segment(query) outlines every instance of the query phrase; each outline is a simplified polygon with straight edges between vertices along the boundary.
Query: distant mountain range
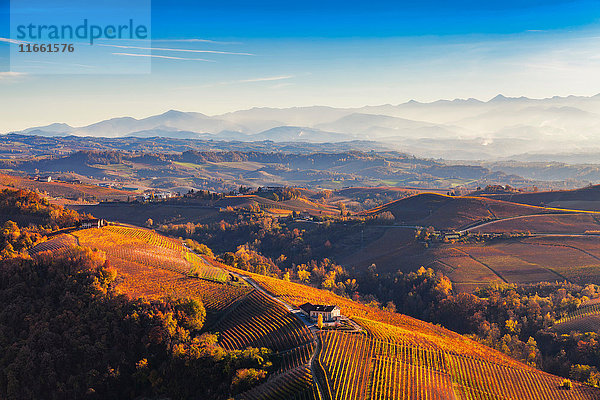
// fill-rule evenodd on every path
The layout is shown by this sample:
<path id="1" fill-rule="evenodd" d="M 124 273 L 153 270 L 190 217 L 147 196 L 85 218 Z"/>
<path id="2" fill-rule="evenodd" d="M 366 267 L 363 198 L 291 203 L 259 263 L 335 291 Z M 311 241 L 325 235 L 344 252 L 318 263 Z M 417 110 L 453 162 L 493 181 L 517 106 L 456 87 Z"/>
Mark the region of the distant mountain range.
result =
<path id="1" fill-rule="evenodd" d="M 115 118 L 82 127 L 74 127 L 61 123 L 31 128 L 15 133 L 45 136 L 148 137 L 188 138 L 253 142 L 257 141 L 333 143 L 357 140 L 367 140 L 386 144 L 392 149 L 423 156 L 449 159 L 486 160 L 510 157 L 518 159 L 534 159 L 540 154 L 600 153 L 600 94 L 592 97 L 573 96 L 532 99 L 524 97 L 510 98 L 500 95 L 486 102 L 474 99 L 441 100 L 429 103 L 412 101 L 397 105 L 366 106 L 359 108 L 336 108 L 320 106 L 287 108 L 256 108 L 212 116 L 194 112 L 170 111 L 143 119 L 128 117 Z"/>

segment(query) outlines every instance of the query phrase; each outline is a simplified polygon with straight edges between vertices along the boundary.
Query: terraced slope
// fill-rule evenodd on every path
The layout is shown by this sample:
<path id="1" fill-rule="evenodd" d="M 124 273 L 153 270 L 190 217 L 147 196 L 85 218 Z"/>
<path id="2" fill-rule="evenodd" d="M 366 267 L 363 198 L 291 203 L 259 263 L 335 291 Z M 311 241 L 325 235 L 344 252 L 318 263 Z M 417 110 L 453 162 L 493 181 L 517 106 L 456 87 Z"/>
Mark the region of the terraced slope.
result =
<path id="1" fill-rule="evenodd" d="M 575 383 L 570 391 L 561 388 L 562 378 L 544 373 L 446 329 L 402 315 L 372 308 L 315 288 L 233 269 L 199 256 L 209 271 L 220 270 L 229 277 L 225 269 L 244 275 L 260 288 L 230 280 L 225 283 L 189 277 L 190 260 L 189 251 L 178 242 L 143 229 L 109 227 L 75 232 L 79 243 L 101 248 L 119 275 L 118 289 L 132 296 L 158 297 L 168 294 L 175 296 L 194 295 L 201 297 L 215 317 L 207 324 L 211 330 L 219 332 L 221 345 L 230 349 L 243 349 L 248 346 L 266 346 L 277 353 L 277 362 L 267 381 L 251 390 L 238 396 L 239 399 L 263 399 L 267 400 L 306 399 L 413 399 L 436 400 L 446 399 L 535 400 L 587 400 L 600 399 L 600 391 Z M 320 331 L 316 344 L 311 330 L 278 300 L 296 306 L 305 302 L 338 304 L 344 315 L 349 316 L 363 328 L 364 332 Z M 65 246 L 71 246 L 73 240 L 58 236 L 35 250 L 53 249 L 61 243 Z"/>
<path id="2" fill-rule="evenodd" d="M 43 242 L 35 246 L 32 250 L 33 253 L 38 253 L 42 252 L 47 251 L 54 253 L 59 252 L 63 250 L 72 246 L 77 245 L 77 240 L 74 236 L 66 234 L 61 234 L 54 237 L 50 240 Z"/>
<path id="3" fill-rule="evenodd" d="M 74 184 L 62 182 L 41 182 L 22 177 L 4 174 L 0 174 L 0 187 L 23 189 L 45 193 L 52 197 L 56 197 L 72 199 L 76 199 L 81 198 L 91 200 L 96 200 L 115 199 L 126 200 L 131 194 L 131 192 L 101 187 L 95 185 L 81 184 L 74 185 Z"/>
<path id="4" fill-rule="evenodd" d="M 227 282 L 228 274 L 223 269 L 215 267 L 201 257 L 186 248 L 180 241 L 168 238 L 146 229 L 120 226 L 108 226 L 100 229 L 89 229 L 77 231 L 72 234 L 78 238 L 80 245 L 98 248 L 106 252 L 110 256 L 131 262 L 166 269 L 185 274 L 192 274 L 198 278 L 218 282 Z"/>
<path id="5" fill-rule="evenodd" d="M 568 333 L 574 330 L 585 332 L 597 332 L 600 328 L 600 303 L 593 301 L 586 305 L 582 304 L 578 309 L 566 315 L 557 321 L 556 322 L 552 329 L 560 333 Z"/>
<path id="6" fill-rule="evenodd" d="M 242 394 L 237 398 L 241 400 L 322 400 L 314 383 L 312 375 L 308 366 L 305 365 L 300 367 L 293 369 L 283 374 L 277 375 L 265 383 L 253 389 Z"/>
<path id="7" fill-rule="evenodd" d="M 402 337 L 389 335 L 390 329 L 368 323 L 370 336 L 333 332 L 322 333 L 325 352 L 321 353 L 322 361 L 330 374 L 336 399 L 376 399 L 399 398 L 432 399 L 525 399 L 530 400 L 547 399 L 595 399 L 598 394 L 596 390 L 583 386 L 578 386 L 568 391 L 561 388 L 562 378 L 541 372 L 522 364 L 516 364 L 511 366 L 499 364 L 493 359 L 484 359 L 467 355 L 460 355 L 455 352 L 424 348 L 404 341 Z M 346 383 L 351 376 L 360 383 L 361 390 L 357 391 Z M 378 331 L 384 329 L 383 335 Z M 345 365 L 357 366 L 350 368 Z"/>
<path id="8" fill-rule="evenodd" d="M 600 283 L 600 235 L 570 236 L 546 236 L 540 235 L 526 238 L 494 241 L 485 243 L 467 243 L 441 244 L 430 250 L 426 257 L 422 257 L 422 265 L 441 271 L 446 275 L 462 290 L 468 290 L 477 286 L 481 287 L 489 282 L 529 283 L 562 281 L 566 280 L 577 284 Z"/>
<path id="9" fill-rule="evenodd" d="M 241 396 L 245 399 L 289 399 L 308 400 L 320 398 L 308 363 L 315 351 L 315 338 L 304 324 L 280 303 L 241 281 L 235 279 L 214 260 L 194 254 L 178 241 L 141 228 L 111 226 L 98 229 L 79 230 L 70 235 L 60 235 L 36 246 L 31 252 L 54 251 L 65 251 L 78 244 L 97 248 L 104 251 L 112 267 L 117 270 L 117 290 L 133 298 L 155 299 L 166 296 L 179 297 L 199 297 L 203 302 L 208 314 L 205 326 L 219 333 L 221 345 L 228 349 L 244 349 L 249 346 L 270 348 L 276 353 L 274 370 L 266 383 Z M 203 280 L 190 275 L 190 270 L 196 271 Z"/>
<path id="10" fill-rule="evenodd" d="M 219 313 L 236 301 L 251 292 L 253 288 L 238 282 L 229 282 L 229 274 L 210 260 L 197 255 L 182 245 L 180 241 L 168 238 L 146 229 L 116 226 L 109 226 L 99 229 L 95 228 L 77 231 L 70 235 L 60 235 L 34 247 L 31 252 L 56 251 L 78 244 L 100 249 L 106 253 L 107 259 L 117 272 L 117 290 L 133 298 L 155 299 L 169 295 L 176 297 L 197 297 L 201 298 L 209 315 Z"/>
<path id="11" fill-rule="evenodd" d="M 342 313 L 351 317 L 365 329 L 365 333 L 349 333 L 341 331 L 321 331 L 319 335 L 321 346 L 318 360 L 324 369 L 326 378 L 322 385 L 331 393 L 332 399 L 470 399 L 509 400 L 600 399 L 600 391 L 575 383 L 573 389 L 567 391 L 561 387 L 563 379 L 543 372 L 447 330 L 412 318 L 371 308 L 314 288 L 254 274 L 246 274 L 276 297 L 296 306 L 307 301 L 338 304 L 342 309 Z"/>
<path id="12" fill-rule="evenodd" d="M 494 221 L 469 229 L 470 232 L 487 233 L 498 233 L 527 232 L 539 234 L 582 234 L 590 232 L 600 232 L 600 214 L 594 213 L 578 213 L 576 214 L 567 213 L 563 214 L 551 214 L 541 215 L 521 216 Z"/>
<path id="13" fill-rule="evenodd" d="M 310 200 L 300 198 L 282 201 L 275 201 L 255 195 L 241 195 L 239 196 L 229 196 L 216 202 L 215 207 L 225 208 L 230 207 L 235 209 L 255 206 L 267 212 L 273 212 L 277 213 L 277 210 L 284 212 L 290 213 L 294 211 L 299 212 L 307 212 L 312 215 L 336 215 L 340 213 L 335 206 L 317 203 Z"/>
<path id="14" fill-rule="evenodd" d="M 426 348 L 454 351 L 460 354 L 473 355 L 483 358 L 497 357 L 498 362 L 507 365 L 523 365 L 515 360 L 442 327 L 415 319 L 401 314 L 390 312 L 367 306 L 339 296 L 327 291 L 317 289 L 296 283 L 283 281 L 275 278 L 244 272 L 275 297 L 295 306 L 299 306 L 305 302 L 333 304 L 340 306 L 343 315 L 350 317 L 364 326 L 366 321 L 370 324 L 376 324 L 382 329 L 391 329 L 391 335 L 402 337 L 404 341 Z"/>
<path id="15" fill-rule="evenodd" d="M 278 302 L 255 289 L 251 294 L 241 301 L 214 329 L 221 332 L 220 343 L 225 349 L 243 349 L 247 347 L 266 347 L 276 351 L 285 351 L 309 344 L 313 342 L 313 336 L 303 323 Z"/>

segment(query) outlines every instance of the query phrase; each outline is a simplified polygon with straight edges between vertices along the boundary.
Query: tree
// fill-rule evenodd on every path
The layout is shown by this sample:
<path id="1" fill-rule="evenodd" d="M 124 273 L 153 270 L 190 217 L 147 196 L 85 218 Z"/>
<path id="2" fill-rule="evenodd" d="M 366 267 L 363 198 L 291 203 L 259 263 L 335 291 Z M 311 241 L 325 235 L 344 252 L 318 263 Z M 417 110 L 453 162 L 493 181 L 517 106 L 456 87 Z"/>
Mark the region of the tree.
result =
<path id="1" fill-rule="evenodd" d="M 310 278 L 311 274 L 310 271 L 304 270 L 299 270 L 298 273 L 298 277 L 301 282 L 308 282 Z"/>
<path id="2" fill-rule="evenodd" d="M 396 312 L 396 306 L 394 302 L 392 301 L 388 301 L 385 306 L 384 309 L 390 312 Z"/>
<path id="3" fill-rule="evenodd" d="M 152 219 L 150 218 L 148 218 L 145 223 L 145 226 L 148 227 L 152 227 L 154 223 Z"/>
<path id="4" fill-rule="evenodd" d="M 247 390 L 254 386 L 266 377 L 266 372 L 262 370 L 258 370 L 253 368 L 244 368 L 236 371 L 235 375 L 232 380 L 232 388 L 234 392 L 239 393 Z"/>
<path id="5" fill-rule="evenodd" d="M 317 325 L 319 329 L 323 329 L 324 324 L 323 323 L 323 316 L 322 314 L 318 314 L 317 323 Z"/>

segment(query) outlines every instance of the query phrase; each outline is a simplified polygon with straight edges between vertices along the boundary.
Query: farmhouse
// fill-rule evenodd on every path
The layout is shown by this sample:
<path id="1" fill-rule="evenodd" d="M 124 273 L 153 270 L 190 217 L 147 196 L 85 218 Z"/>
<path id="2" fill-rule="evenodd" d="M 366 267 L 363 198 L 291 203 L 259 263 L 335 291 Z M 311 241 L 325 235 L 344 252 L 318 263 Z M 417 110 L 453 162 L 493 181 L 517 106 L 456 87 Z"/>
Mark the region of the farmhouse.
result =
<path id="1" fill-rule="evenodd" d="M 331 322 L 336 321 L 341 318 L 341 309 L 336 305 L 314 305 L 310 303 L 305 303 L 300 306 L 300 309 L 313 320 L 318 320 L 318 315 L 322 315 L 324 322 Z"/>
<path id="2" fill-rule="evenodd" d="M 52 177 L 50 176 L 40 176 L 36 178 L 37 181 L 44 182 L 52 182 Z"/>
<path id="3" fill-rule="evenodd" d="M 87 219 L 83 219 L 79 222 L 79 226 L 81 229 L 96 228 L 100 228 L 106 224 L 106 221 L 102 219 L 93 218 L 89 218 Z"/>

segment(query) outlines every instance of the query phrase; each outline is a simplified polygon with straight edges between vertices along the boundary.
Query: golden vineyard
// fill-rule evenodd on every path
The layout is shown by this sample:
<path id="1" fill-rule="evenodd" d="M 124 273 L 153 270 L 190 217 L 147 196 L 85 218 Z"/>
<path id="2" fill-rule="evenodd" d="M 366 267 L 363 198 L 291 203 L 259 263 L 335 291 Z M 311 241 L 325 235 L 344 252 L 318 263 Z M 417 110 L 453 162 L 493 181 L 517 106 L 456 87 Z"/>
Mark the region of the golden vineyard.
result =
<path id="1" fill-rule="evenodd" d="M 540 371 L 446 329 L 402 315 L 367 306 L 322 290 L 286 281 L 233 269 L 206 256 L 195 253 L 178 240 L 164 237 L 150 230 L 118 226 L 78 230 L 70 235 L 61 235 L 37 246 L 34 251 L 56 251 L 77 244 L 102 250 L 117 273 L 118 290 L 131 297 L 154 298 L 165 296 L 196 297 L 202 300 L 209 314 L 205 330 L 219 334 L 219 345 L 230 350 L 251 347 L 266 347 L 273 351 L 276 360 L 268 377 L 259 385 L 239 395 L 238 399 L 334 399 L 338 400 L 377 399 L 441 400 L 445 399 L 482 400 L 554 400 L 600 399 L 600 391 L 574 382 L 567 388 L 563 379 Z M 356 327 L 350 330 L 320 329 L 299 316 L 298 306 L 306 302 L 338 305 L 343 315 L 352 319 Z"/>

